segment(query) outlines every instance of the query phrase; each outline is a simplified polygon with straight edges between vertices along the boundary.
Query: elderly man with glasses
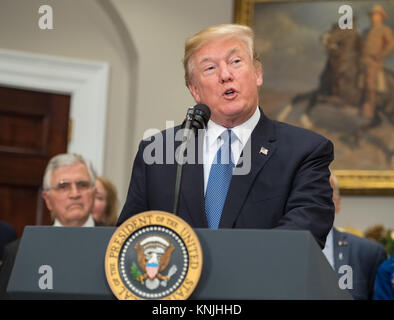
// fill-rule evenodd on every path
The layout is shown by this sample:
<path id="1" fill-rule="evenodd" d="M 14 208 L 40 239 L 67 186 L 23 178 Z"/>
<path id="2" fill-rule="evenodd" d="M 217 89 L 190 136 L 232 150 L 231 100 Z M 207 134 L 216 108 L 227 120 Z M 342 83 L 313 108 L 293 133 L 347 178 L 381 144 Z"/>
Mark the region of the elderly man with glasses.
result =
<path id="1" fill-rule="evenodd" d="M 61 154 L 51 159 L 48 164 L 43 179 L 43 190 L 42 195 L 51 214 L 54 221 L 54 226 L 95 226 L 95 223 L 90 214 L 94 203 L 95 187 L 96 175 L 90 163 L 79 155 L 73 154 Z"/>
<path id="2" fill-rule="evenodd" d="M 44 174 L 42 195 L 54 221 L 53 227 L 65 227 L 69 226 L 76 227 L 93 227 L 98 225 L 92 218 L 91 213 L 94 203 L 96 176 L 95 172 L 90 162 L 79 155 L 75 154 L 61 154 L 54 157 L 49 161 Z M 5 249 L 4 256 L 4 262 L 0 274 L 0 299 L 7 299 L 6 289 L 19 246 L 19 239 L 8 245 Z"/>

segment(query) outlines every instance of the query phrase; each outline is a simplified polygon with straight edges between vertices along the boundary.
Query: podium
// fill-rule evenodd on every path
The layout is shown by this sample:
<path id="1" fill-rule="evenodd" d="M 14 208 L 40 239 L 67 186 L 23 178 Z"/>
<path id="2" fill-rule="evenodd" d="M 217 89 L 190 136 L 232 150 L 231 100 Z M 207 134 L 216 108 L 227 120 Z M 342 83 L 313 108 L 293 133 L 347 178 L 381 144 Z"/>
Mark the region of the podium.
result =
<path id="1" fill-rule="evenodd" d="M 204 260 L 201 278 L 190 299 L 225 299 L 234 300 L 261 299 L 313 299 L 333 299 L 337 300 L 352 299 L 350 293 L 338 287 L 338 277 L 327 261 L 311 234 L 307 231 L 234 229 L 211 230 L 207 229 L 194 229 L 201 242 Z M 25 228 L 7 290 L 13 299 L 115 299 L 107 283 L 104 266 L 105 253 L 109 241 L 116 228 L 111 227 L 78 228 L 38 227 L 29 226 Z M 43 288 L 40 282 L 46 271 L 50 271 L 52 279 L 51 288 Z"/>

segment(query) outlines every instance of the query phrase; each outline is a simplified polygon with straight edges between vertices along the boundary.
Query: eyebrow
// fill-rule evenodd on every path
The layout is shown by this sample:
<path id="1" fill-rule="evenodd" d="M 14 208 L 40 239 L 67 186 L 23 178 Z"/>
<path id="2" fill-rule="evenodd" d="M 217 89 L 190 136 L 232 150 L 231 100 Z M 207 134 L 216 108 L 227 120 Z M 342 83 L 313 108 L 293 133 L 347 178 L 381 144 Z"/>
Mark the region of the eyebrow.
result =
<path id="1" fill-rule="evenodd" d="M 228 58 L 234 54 L 235 54 L 241 51 L 239 47 L 236 47 L 234 48 L 228 53 L 226 57 Z"/>
<path id="2" fill-rule="evenodd" d="M 239 52 L 241 51 L 239 47 L 235 47 L 231 49 L 226 55 L 226 59 L 227 59 L 234 54 Z M 212 61 L 213 60 L 212 58 L 208 56 L 209 57 L 203 57 L 198 63 L 198 65 L 200 65 L 206 62 Z"/>

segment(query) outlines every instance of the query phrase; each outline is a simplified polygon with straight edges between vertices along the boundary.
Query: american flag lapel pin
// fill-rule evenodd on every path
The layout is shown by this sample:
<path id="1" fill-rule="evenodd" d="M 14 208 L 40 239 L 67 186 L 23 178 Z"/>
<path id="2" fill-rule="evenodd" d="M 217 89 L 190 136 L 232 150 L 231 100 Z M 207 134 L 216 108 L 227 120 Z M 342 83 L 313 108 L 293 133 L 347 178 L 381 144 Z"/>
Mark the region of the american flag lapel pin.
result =
<path id="1" fill-rule="evenodd" d="M 267 155 L 269 151 L 269 150 L 262 146 L 259 152 L 259 154 Z"/>

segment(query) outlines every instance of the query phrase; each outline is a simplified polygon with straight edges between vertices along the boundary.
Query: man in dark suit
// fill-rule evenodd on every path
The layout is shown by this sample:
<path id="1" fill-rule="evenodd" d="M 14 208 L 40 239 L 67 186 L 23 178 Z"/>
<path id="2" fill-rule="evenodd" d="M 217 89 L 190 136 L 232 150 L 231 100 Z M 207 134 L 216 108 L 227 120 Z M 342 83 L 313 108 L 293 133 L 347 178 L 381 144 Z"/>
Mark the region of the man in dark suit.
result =
<path id="1" fill-rule="evenodd" d="M 0 271 L 1 269 L 1 264 L 2 266 L 4 248 L 7 244 L 17 239 L 15 228 L 10 225 L 2 221 L 0 221 Z"/>
<path id="2" fill-rule="evenodd" d="M 349 290 L 354 299 L 361 300 L 365 300 L 373 298 L 376 273 L 379 266 L 387 257 L 384 247 L 380 244 L 365 238 L 359 237 L 350 233 L 342 232 L 335 228 L 332 229 L 327 237 L 326 245 L 323 251 L 334 270 L 341 276 L 339 272 L 342 266 L 349 266 L 352 268 L 353 288 Z M 330 181 L 333 191 L 333 201 L 335 205 L 335 210 L 337 214 L 340 210 L 340 196 L 338 184 L 335 176 L 331 175 Z"/>
<path id="3" fill-rule="evenodd" d="M 334 212 L 329 181 L 329 165 L 333 158 L 333 147 L 331 142 L 313 132 L 268 119 L 259 106 L 258 89 L 263 83 L 261 65 L 254 50 L 252 30 L 246 26 L 234 25 L 221 25 L 204 29 L 186 41 L 184 63 L 186 84 L 197 103 L 207 104 L 211 111 L 211 117 L 201 139 L 200 133 L 188 146 L 188 162 L 184 166 L 182 188 L 178 214 L 193 227 L 226 228 L 241 228 L 309 230 L 322 248 L 333 222 Z M 181 128 L 177 126 L 141 143 L 135 159 L 127 199 L 118 221 L 119 225 L 132 215 L 149 210 L 160 210 L 172 212 L 173 206 L 176 165 L 174 161 L 174 152 L 181 143 L 173 138 Z M 160 146 L 161 150 L 153 150 L 151 146 Z"/>

